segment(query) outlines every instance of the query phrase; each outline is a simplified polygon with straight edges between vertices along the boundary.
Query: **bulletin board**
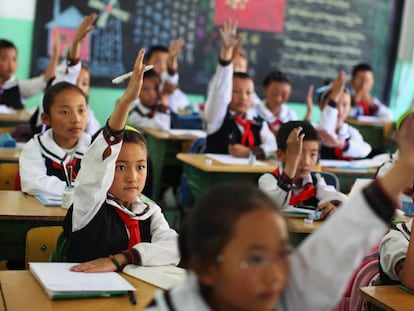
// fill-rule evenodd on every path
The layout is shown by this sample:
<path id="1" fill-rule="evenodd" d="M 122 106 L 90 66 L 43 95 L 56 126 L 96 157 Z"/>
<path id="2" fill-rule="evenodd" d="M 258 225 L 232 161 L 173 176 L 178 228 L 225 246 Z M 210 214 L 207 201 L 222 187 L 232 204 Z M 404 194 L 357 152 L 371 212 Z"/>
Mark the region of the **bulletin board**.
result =
<path id="1" fill-rule="evenodd" d="M 373 66 L 376 80 L 374 93 L 383 100 L 387 98 L 390 87 L 398 40 L 403 0 L 178 0 L 37 0 L 36 9 L 31 74 L 37 74 L 45 68 L 49 58 L 51 29 L 58 27 L 64 46 L 68 47 L 75 29 L 86 15 L 95 12 L 99 15 L 96 27 L 83 44 L 81 55 L 91 69 L 93 86 L 114 87 L 110 82 L 113 77 L 131 70 L 138 50 L 156 44 L 168 45 L 170 40 L 180 38 L 185 40 L 186 44 L 179 58 L 180 86 L 185 92 L 193 94 L 205 94 L 207 85 L 215 71 L 220 47 L 218 28 L 226 18 L 238 19 L 240 40 L 250 59 L 249 72 L 255 80 L 257 92 L 261 94 L 261 81 L 270 70 L 278 69 L 287 73 L 295 83 L 291 101 L 300 102 L 304 100 L 309 84 L 321 85 L 325 80 L 334 78 L 339 69 L 345 69 L 349 75 L 353 66 L 360 62 L 368 62 Z"/>

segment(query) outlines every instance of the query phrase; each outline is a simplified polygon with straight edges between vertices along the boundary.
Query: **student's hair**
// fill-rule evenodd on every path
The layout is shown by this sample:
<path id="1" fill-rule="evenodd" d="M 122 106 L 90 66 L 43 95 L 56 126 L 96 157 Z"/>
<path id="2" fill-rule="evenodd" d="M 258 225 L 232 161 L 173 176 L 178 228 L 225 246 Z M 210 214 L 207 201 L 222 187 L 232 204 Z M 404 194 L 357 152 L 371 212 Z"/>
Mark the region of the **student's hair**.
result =
<path id="1" fill-rule="evenodd" d="M 298 127 L 302 127 L 300 134 L 305 134 L 303 140 L 306 141 L 315 141 L 320 142 L 321 140 L 319 135 L 317 131 L 310 122 L 306 121 L 290 121 L 281 125 L 278 132 L 276 137 L 278 149 L 283 150 L 281 151 L 286 151 L 287 147 L 287 141 L 288 137 L 292 130 Z"/>
<path id="2" fill-rule="evenodd" d="M 123 139 L 123 143 L 133 143 L 142 146 L 146 150 L 147 146 L 146 140 L 143 134 L 138 130 L 131 126 L 127 125 L 126 125 L 124 130 Z M 96 131 L 93 135 L 91 139 L 91 143 L 93 143 L 98 136 L 103 129 L 104 131 L 104 127 L 101 127 L 100 129 Z"/>
<path id="3" fill-rule="evenodd" d="M 252 80 L 252 79 L 249 75 L 249 74 L 242 72 L 234 72 L 233 75 L 233 79 L 236 78 L 243 79 L 247 79 Z"/>
<path id="4" fill-rule="evenodd" d="M 363 71 L 369 71 L 373 72 L 372 66 L 366 63 L 360 63 L 356 65 L 355 65 L 352 70 L 352 78 L 354 78 L 358 72 Z"/>
<path id="5" fill-rule="evenodd" d="M 147 61 L 151 58 L 154 53 L 159 52 L 163 52 L 168 53 L 168 47 L 167 47 L 163 45 L 154 45 L 150 47 L 145 57 L 145 61 Z"/>
<path id="6" fill-rule="evenodd" d="M 262 83 L 262 85 L 265 89 L 266 88 L 272 83 L 270 82 L 275 82 L 286 83 L 292 86 L 293 85 L 292 81 L 287 74 L 284 73 L 278 70 L 273 70 L 275 71 L 272 71 L 266 75 Z"/>
<path id="7" fill-rule="evenodd" d="M 87 71 L 89 73 L 90 73 L 90 69 L 88 65 L 86 63 L 82 61 L 81 64 L 81 69 L 83 69 Z"/>
<path id="8" fill-rule="evenodd" d="M 4 39 L 0 39 L 0 50 L 4 49 L 15 48 L 13 49 L 17 50 L 16 46 L 11 41 Z"/>
<path id="9" fill-rule="evenodd" d="M 197 259 L 206 263 L 215 261 L 231 238 L 234 230 L 234 225 L 241 216 L 256 209 L 267 209 L 279 213 L 277 205 L 253 183 L 244 181 L 235 181 L 218 184 L 209 189 L 196 204 L 185 225 L 181 233 L 183 235 L 179 240 L 179 247 L 184 265 L 192 259 Z"/>
<path id="10" fill-rule="evenodd" d="M 63 81 L 50 86 L 46 90 L 44 94 L 42 103 L 43 105 L 44 112 L 49 115 L 50 114 L 50 110 L 52 106 L 55 102 L 55 99 L 57 95 L 66 90 L 73 90 L 77 91 L 84 97 L 86 102 L 87 102 L 87 98 L 83 91 L 77 86 L 74 84 L 67 82 Z"/>
<path id="11" fill-rule="evenodd" d="M 329 96 L 331 93 L 332 90 L 333 89 L 329 88 L 328 89 L 318 95 L 318 105 L 321 106 Z M 346 87 L 344 87 L 344 92 L 350 95 L 352 95 L 351 94 L 350 90 Z M 351 102 L 351 105 L 355 104 Z"/>
<path id="12" fill-rule="evenodd" d="M 155 78 L 159 80 L 159 84 L 161 82 L 161 78 L 160 78 L 159 74 L 152 69 L 149 70 L 144 72 L 143 79 Z"/>

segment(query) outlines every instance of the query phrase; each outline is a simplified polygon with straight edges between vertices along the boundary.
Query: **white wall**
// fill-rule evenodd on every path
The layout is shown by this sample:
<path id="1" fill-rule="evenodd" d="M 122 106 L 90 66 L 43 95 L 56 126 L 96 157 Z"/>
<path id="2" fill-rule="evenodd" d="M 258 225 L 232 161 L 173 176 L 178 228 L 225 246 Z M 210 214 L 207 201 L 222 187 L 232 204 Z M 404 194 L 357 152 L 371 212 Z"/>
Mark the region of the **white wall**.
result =
<path id="1" fill-rule="evenodd" d="M 34 20 L 36 0 L 0 0 L 0 17 L 11 18 L 30 20 Z"/>

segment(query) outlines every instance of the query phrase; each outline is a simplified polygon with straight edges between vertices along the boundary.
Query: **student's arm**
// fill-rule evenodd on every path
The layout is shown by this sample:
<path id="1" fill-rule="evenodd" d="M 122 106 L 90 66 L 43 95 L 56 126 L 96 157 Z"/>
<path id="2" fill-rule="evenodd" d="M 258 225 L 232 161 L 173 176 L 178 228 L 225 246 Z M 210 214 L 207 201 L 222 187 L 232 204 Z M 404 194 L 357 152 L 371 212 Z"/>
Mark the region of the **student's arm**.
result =
<path id="1" fill-rule="evenodd" d="M 348 136 L 349 134 L 349 138 L 347 140 L 347 144 L 348 146 L 346 150 L 343 150 L 342 154 L 344 157 L 357 158 L 364 158 L 368 156 L 372 149 L 372 147 L 366 142 L 364 140 L 362 136 L 359 132 L 358 130 L 347 124 L 343 124 L 348 128 L 347 135 Z M 339 137 L 341 138 L 341 133 L 339 133 Z"/>
<path id="2" fill-rule="evenodd" d="M 307 109 L 304 118 L 305 121 L 311 122 L 312 118 L 313 104 L 313 96 L 314 86 L 312 85 L 310 85 L 307 92 L 306 101 L 305 101 Z"/>
<path id="3" fill-rule="evenodd" d="M 19 172 L 21 183 L 22 192 L 24 192 L 33 195 L 55 196 L 59 197 L 62 196 L 66 183 L 55 176 L 48 176 L 44 158 L 43 157 L 39 145 L 35 142 L 36 137 L 30 140 L 23 148 L 19 160 Z"/>
<path id="4" fill-rule="evenodd" d="M 231 62 L 234 49 L 238 43 L 238 39 L 236 35 L 237 27 L 237 22 L 232 22 L 227 20 L 220 29 L 220 33 L 222 44 L 220 54 L 220 63 L 217 68 L 216 72 L 210 85 L 205 106 L 205 116 L 207 124 L 207 134 L 212 134 L 220 128 L 224 119 L 229 104 L 231 100 L 233 84 L 232 80 L 233 74 L 233 66 Z"/>
<path id="5" fill-rule="evenodd" d="M 266 122 L 263 122 L 262 127 L 260 132 L 261 142 L 262 142 L 260 146 L 259 146 L 263 154 L 262 156 L 267 159 L 272 157 L 275 155 L 277 147 L 275 135 L 273 134 L 268 125 Z"/>
<path id="6" fill-rule="evenodd" d="M 138 264 L 145 266 L 174 265 L 177 265 L 180 259 L 180 256 L 177 245 L 178 241 L 178 235 L 174 230 L 170 228 L 160 208 L 154 204 L 150 207 L 157 209 L 151 216 L 151 243 L 143 242 L 136 245 L 134 247 L 139 253 L 141 262 Z"/>
<path id="7" fill-rule="evenodd" d="M 259 177 L 258 184 L 259 188 L 265 193 L 281 208 L 286 208 L 289 204 L 291 193 L 290 189 L 291 189 L 293 183 L 293 179 L 286 178 L 286 176 L 282 176 L 282 180 L 280 183 L 273 174 L 267 173 Z"/>
<path id="8" fill-rule="evenodd" d="M 411 221 L 411 227 L 410 242 L 409 242 L 405 260 L 400 273 L 399 276 L 400 279 L 402 284 L 408 288 L 414 290 L 414 235 L 413 231 L 414 227 L 414 221 Z"/>

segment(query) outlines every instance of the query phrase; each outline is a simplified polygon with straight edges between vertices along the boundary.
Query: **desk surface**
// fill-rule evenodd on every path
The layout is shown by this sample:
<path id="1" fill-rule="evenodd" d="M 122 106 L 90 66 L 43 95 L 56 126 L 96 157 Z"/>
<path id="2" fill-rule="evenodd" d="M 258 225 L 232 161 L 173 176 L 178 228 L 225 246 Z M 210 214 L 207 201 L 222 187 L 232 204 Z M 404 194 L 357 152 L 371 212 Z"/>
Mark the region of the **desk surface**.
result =
<path id="1" fill-rule="evenodd" d="M 11 162 L 18 162 L 21 152 L 22 149 L 20 148 L 0 148 L 0 161 Z"/>
<path id="2" fill-rule="evenodd" d="M 28 122 L 30 119 L 31 115 L 25 110 L 18 110 L 14 113 L 7 114 L 3 113 L 0 113 L 0 122 L 17 122 L 15 123 L 24 122 Z"/>
<path id="3" fill-rule="evenodd" d="M 301 218 L 289 217 L 285 216 L 286 222 L 287 222 L 288 232 L 293 233 L 302 233 L 309 234 L 313 232 L 319 228 L 324 224 L 324 221 L 322 220 L 315 221 L 314 220 L 312 224 L 305 223 L 303 218 Z"/>
<path id="4" fill-rule="evenodd" d="M 147 134 L 159 139 L 172 140 L 196 140 L 197 138 L 196 136 L 189 134 L 184 134 L 176 135 L 171 134 L 167 131 L 158 130 L 149 128 L 143 128 L 142 130 Z M 189 133 L 192 131 L 188 130 Z"/>
<path id="5" fill-rule="evenodd" d="M 63 221 L 66 214 L 67 210 L 60 207 L 47 207 L 45 206 L 33 196 L 27 195 L 19 191 L 0 191 L 0 219 L 10 220 L 36 220 L 59 221 Z"/>
<path id="6" fill-rule="evenodd" d="M 265 173 L 270 172 L 274 170 L 277 164 L 271 161 L 264 161 L 265 165 L 257 165 L 253 166 L 247 165 L 234 165 L 226 164 L 219 162 L 215 160 L 211 160 L 211 164 L 207 164 L 206 161 L 207 157 L 203 154 L 194 154 L 180 153 L 176 155 L 178 159 L 185 163 L 193 166 L 201 170 L 208 172 L 217 172 L 240 173 Z"/>
<path id="7" fill-rule="evenodd" d="M 414 296 L 406 292 L 400 288 L 396 284 L 391 286 L 378 286 L 362 287 L 360 290 L 365 299 L 366 299 L 371 303 L 377 306 L 387 310 L 409 311 L 413 310 L 414 302 Z"/>
<path id="8" fill-rule="evenodd" d="M 124 274 L 121 275 L 136 288 L 137 305 L 131 305 L 127 296 L 123 296 L 104 298 L 91 298 L 58 300 L 51 300 L 46 294 L 41 286 L 34 278 L 28 270 L 23 271 L 0 271 L 0 282 L 2 295 L 8 311 L 33 310 L 52 311 L 50 310 L 79 311 L 101 310 L 106 311 L 121 310 L 125 311 L 132 310 L 141 310 L 152 300 L 154 293 L 158 288 L 152 285 Z"/>

